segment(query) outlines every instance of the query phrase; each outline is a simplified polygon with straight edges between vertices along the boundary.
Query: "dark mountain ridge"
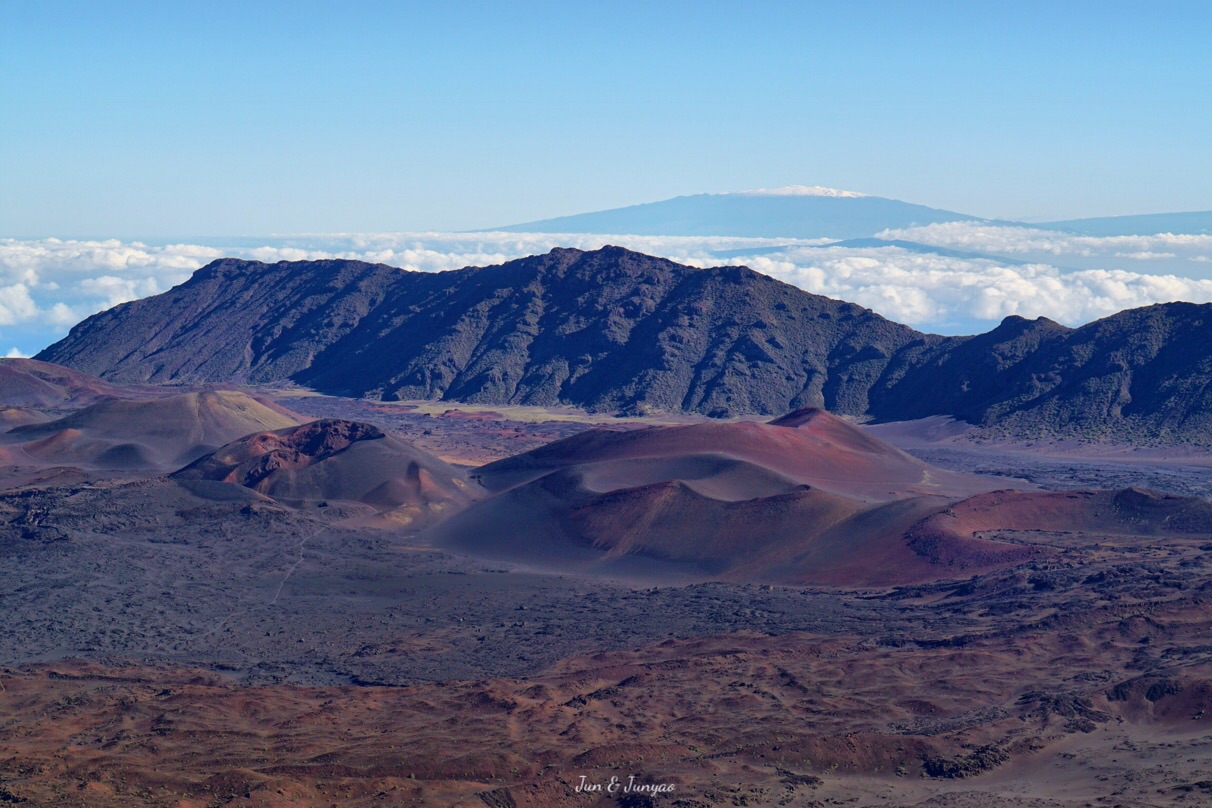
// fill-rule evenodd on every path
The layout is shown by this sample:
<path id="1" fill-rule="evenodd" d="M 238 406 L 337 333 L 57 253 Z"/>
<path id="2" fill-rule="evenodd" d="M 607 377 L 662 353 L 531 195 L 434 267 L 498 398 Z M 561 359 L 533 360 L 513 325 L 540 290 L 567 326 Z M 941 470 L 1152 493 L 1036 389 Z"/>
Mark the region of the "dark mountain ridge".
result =
<path id="1" fill-rule="evenodd" d="M 808 405 L 845 415 L 895 421 L 945 413 L 983 426 L 1004 426 L 1020 437 L 1058 436 L 1206 441 L 1212 381 L 1212 305 L 1171 303 L 1130 310 L 1073 330 L 1048 320 L 1010 317 L 988 334 L 960 338 L 923 334 L 853 304 L 818 296 L 743 267 L 696 269 L 613 246 L 590 252 L 563 249 L 486 268 L 424 273 L 344 260 L 270 264 L 224 259 L 201 268 L 188 281 L 161 295 L 120 305 L 86 320 L 37 357 L 122 383 L 293 382 L 329 393 L 396 400 L 439 399 L 483 404 L 574 405 L 597 411 L 701 413 L 718 417 L 752 414 L 776 415 Z"/>
<path id="2" fill-rule="evenodd" d="M 540 405 L 572 404 L 597 410 L 688 411 L 723 416 L 748 412 L 775 414 L 809 404 L 856 416 L 867 410 L 866 394 L 892 355 L 910 341 L 936 341 L 856 305 L 813 295 L 740 266 L 699 270 L 611 246 L 592 252 L 562 249 L 488 268 L 424 274 L 351 261 L 261 263 L 225 260 L 201 268 L 189 281 L 159 296 L 124 304 L 89 318 L 39 356 L 121 382 L 185 383 L 206 378 L 254 384 L 290 380 L 328 392 L 396 399 L 448 399 L 478 403 Z"/>

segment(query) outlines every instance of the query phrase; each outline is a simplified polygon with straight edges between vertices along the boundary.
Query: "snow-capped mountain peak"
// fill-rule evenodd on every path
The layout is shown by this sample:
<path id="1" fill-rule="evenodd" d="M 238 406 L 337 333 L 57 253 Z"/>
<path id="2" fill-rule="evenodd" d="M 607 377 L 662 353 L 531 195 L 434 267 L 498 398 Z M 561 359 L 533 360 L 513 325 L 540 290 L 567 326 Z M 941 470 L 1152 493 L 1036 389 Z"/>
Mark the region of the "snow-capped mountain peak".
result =
<path id="1" fill-rule="evenodd" d="M 728 195 L 747 196 L 804 196 L 846 198 L 861 198 L 869 195 L 863 193 L 820 186 L 789 185 L 776 188 L 763 188 L 734 192 Z"/>

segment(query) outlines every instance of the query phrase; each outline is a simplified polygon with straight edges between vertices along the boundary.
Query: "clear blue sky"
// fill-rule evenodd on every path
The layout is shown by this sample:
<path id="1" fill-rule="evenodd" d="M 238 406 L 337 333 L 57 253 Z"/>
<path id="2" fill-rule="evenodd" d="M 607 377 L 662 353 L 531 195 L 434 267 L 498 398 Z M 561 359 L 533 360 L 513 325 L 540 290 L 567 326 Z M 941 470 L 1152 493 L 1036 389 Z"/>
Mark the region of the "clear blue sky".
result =
<path id="1" fill-rule="evenodd" d="M 993 217 L 1056 218 L 1212 208 L 1212 2 L 1026 2 L 538 3 L 516 2 L 137 2 L 0 0 L 0 237 L 137 237 L 480 228 L 702 192 L 793 184 L 824 184 Z"/>

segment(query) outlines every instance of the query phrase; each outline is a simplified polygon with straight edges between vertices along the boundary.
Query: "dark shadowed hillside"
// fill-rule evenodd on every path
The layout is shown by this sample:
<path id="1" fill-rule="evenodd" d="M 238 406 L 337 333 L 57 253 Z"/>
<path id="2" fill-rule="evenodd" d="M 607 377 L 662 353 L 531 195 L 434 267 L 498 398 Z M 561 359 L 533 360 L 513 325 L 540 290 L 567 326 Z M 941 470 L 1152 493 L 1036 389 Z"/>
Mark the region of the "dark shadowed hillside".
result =
<path id="1" fill-rule="evenodd" d="M 173 382 L 226 381 L 261 383 L 288 379 L 329 392 L 397 399 L 447 399 L 482 403 L 539 405 L 572 404 L 599 410 L 700 412 L 720 416 L 742 413 L 775 414 L 809 404 L 856 416 L 868 410 L 867 392 L 881 376 L 891 356 L 911 342 L 937 342 L 858 306 L 814 295 L 745 268 L 727 267 L 701 270 L 609 246 L 591 253 L 565 249 L 492 267 L 431 274 L 347 261 L 266 264 L 226 260 L 203 267 L 187 282 L 162 295 L 122 305 L 86 320 L 39 357 L 119 381 Z"/>
<path id="2" fill-rule="evenodd" d="M 199 270 L 189 281 L 161 295 L 125 304 L 87 319 L 37 357 L 118 382 L 184 383 L 293 381 L 325 392 L 393 400 L 440 399 L 484 404 L 573 405 L 607 413 L 694 412 L 718 417 L 779 413 L 811 405 L 840 414 L 896 421 L 946 413 L 1011 436 L 1208 442 L 1212 368 L 1212 306 L 1174 303 L 1127 311 L 1074 330 L 1047 320 L 1011 317 L 987 334 L 971 337 L 927 336 L 850 303 L 820 297 L 742 267 L 693 268 L 615 247 L 590 252 L 562 249 L 488 268 L 424 274 L 352 261 L 262 263 L 221 259 Z"/>
<path id="3" fill-rule="evenodd" d="M 950 340 L 899 359 L 908 367 L 898 379 L 895 365 L 878 388 L 870 392 L 872 414 L 887 421 L 944 413 L 1015 436 L 1072 437 L 1093 440 L 1153 440 L 1207 443 L 1212 435 L 1212 304 L 1168 303 L 1125 311 L 1074 330 L 1042 318 L 1031 322 L 1014 316 L 987 334 L 956 341 Z"/>

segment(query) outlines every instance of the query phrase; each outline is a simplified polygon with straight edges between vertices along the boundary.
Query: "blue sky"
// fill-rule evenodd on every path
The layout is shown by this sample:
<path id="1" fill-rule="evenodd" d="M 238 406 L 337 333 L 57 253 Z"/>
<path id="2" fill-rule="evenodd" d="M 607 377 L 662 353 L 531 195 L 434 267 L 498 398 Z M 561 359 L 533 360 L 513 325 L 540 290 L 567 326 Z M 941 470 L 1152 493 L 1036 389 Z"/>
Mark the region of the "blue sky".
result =
<path id="1" fill-rule="evenodd" d="M 619 2 L 253 2 L 0 0 L 0 353 L 35 353 L 88 314 L 180 284 L 194 269 L 223 254 L 269 261 L 330 257 L 357 258 L 428 271 L 494 263 L 563 245 L 594 248 L 600 237 L 449 234 L 693 194 L 801 184 L 848 189 L 994 218 L 1040 221 L 1088 216 L 1212 209 L 1212 3 L 1025 2 L 641 3 Z M 1002 256 L 990 261 L 891 249 L 817 249 L 808 243 L 734 260 L 715 251 L 762 246 L 733 239 L 605 238 L 699 266 L 737 260 L 806 290 L 853 301 L 924 330 L 955 334 L 988 330 L 1006 315 L 1047 316 L 1074 326 L 1123 309 L 1171 300 L 1212 302 L 1212 235 L 1090 238 L 972 224 L 921 228 L 899 236 L 942 248 Z"/>
<path id="2" fill-rule="evenodd" d="M 0 21 L 0 236 L 142 238 L 284 233 L 460 230 L 501 225 L 688 194 L 801 183 L 846 188 L 992 217 L 1039 219 L 1212 208 L 1212 47 L 1212 3 L 1022 2 L 646 3 L 166 2 L 34 2 L 2 0 Z"/>

